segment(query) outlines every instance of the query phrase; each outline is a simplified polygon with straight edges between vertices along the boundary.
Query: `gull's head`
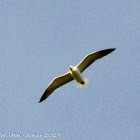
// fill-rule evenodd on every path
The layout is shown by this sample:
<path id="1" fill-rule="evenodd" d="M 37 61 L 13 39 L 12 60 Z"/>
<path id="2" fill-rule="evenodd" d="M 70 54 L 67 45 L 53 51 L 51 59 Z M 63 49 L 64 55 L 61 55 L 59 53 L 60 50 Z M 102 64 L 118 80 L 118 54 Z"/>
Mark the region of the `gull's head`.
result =
<path id="1" fill-rule="evenodd" d="M 70 71 L 73 71 L 73 67 L 72 66 L 68 66 Z"/>

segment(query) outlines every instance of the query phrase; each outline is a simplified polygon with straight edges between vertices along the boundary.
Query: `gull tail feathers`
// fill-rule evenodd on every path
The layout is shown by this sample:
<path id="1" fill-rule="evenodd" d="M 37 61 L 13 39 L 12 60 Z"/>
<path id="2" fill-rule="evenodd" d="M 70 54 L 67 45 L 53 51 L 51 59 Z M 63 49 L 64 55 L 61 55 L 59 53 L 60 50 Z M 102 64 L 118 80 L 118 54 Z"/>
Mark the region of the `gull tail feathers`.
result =
<path id="1" fill-rule="evenodd" d="M 78 89 L 79 88 L 84 86 L 88 83 L 88 79 L 87 78 L 83 78 L 83 82 L 79 83 L 78 81 L 77 84 Z"/>

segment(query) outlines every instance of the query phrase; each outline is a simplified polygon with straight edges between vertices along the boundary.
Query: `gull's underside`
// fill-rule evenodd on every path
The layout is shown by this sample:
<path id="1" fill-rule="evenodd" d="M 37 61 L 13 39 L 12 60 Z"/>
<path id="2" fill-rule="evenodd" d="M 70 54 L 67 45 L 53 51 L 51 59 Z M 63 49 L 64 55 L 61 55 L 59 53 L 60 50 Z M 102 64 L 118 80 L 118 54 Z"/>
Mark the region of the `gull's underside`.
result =
<path id="1" fill-rule="evenodd" d="M 81 73 L 94 62 L 98 59 L 99 59 L 109 54 L 113 51 L 115 50 L 115 48 L 111 48 L 111 49 L 102 50 L 100 51 L 94 52 L 86 56 L 85 57 L 76 67 Z M 39 102 L 41 102 L 47 98 L 53 91 L 67 83 L 73 80 L 74 80 L 73 75 L 72 77 L 70 70 L 69 72 L 61 76 L 54 79 L 49 85 L 47 89 L 46 89 Z"/>

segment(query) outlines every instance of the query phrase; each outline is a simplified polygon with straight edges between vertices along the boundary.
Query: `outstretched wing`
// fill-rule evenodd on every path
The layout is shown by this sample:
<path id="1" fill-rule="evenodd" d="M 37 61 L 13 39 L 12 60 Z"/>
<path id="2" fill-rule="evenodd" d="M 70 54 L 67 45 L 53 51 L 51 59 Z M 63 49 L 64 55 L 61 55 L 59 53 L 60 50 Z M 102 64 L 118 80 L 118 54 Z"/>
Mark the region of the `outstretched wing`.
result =
<path id="1" fill-rule="evenodd" d="M 56 89 L 69 82 L 73 80 L 73 78 L 69 72 L 61 76 L 56 78 L 49 84 L 48 88 L 47 88 L 42 96 L 43 97 L 41 97 L 39 102 L 42 102 L 44 100 Z"/>
<path id="2" fill-rule="evenodd" d="M 92 53 L 86 56 L 85 57 L 76 67 L 78 68 L 81 73 L 89 66 L 95 61 L 98 59 L 102 58 L 102 57 L 107 55 L 111 53 L 111 52 L 115 50 L 115 48 L 110 48 L 112 49 L 107 49 L 95 52 Z"/>

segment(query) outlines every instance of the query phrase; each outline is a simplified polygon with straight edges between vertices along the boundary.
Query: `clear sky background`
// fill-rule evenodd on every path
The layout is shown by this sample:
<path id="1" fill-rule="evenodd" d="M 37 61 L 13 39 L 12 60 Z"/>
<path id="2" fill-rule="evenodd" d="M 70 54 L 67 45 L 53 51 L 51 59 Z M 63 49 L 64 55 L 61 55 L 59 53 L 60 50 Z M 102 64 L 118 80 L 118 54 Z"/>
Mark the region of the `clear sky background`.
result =
<path id="1" fill-rule="evenodd" d="M 0 0 L 0 133 L 12 133 L 21 134 L 22 137 L 16 139 L 29 139 L 24 137 L 28 133 L 37 134 L 54 133 L 59 134 L 54 138 L 30 138 L 30 140 L 37 139 L 80 140 L 133 140 L 139 140 L 140 136 L 140 0 L 53 0 Z M 107 56 L 97 61 L 86 70 L 82 75 L 88 79 L 88 84 L 82 88 L 78 88 L 75 81 L 72 82 L 55 91 L 50 97 L 40 104 L 38 102 L 44 91 L 53 78 L 61 75 L 67 72 L 69 64 L 75 66 L 82 60 L 85 55 L 92 52 L 114 47 L 117 49 Z M 9 137 L 4 139 L 10 139 Z"/>

